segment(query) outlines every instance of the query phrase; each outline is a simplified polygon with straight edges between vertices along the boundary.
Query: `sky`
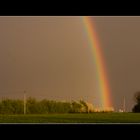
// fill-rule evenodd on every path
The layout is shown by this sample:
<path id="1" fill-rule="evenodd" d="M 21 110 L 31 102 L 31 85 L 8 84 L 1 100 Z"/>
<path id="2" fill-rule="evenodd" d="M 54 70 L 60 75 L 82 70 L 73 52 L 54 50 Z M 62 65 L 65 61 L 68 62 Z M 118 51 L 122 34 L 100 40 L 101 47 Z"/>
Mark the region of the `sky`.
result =
<path id="1" fill-rule="evenodd" d="M 44 98 L 67 101 L 74 100 L 78 100 L 82 99 L 87 101 L 96 105 L 100 102 L 97 98 L 96 87 L 97 89 L 96 69 L 94 64 L 93 55 L 90 48 L 87 44 L 87 42 L 84 25 L 80 17 L 76 16 L 43 16 L 37 17 L 25 16 L 7 17 L 1 16 L 0 19 L 0 98 L 23 98 L 24 89 L 26 92 L 27 96 L 31 96 L 40 99 Z M 140 48 L 140 17 L 99 16 L 95 16 L 90 18 L 96 26 L 96 30 L 98 35 L 98 39 L 100 43 L 100 48 L 102 49 L 106 66 L 108 79 L 110 87 L 113 106 L 117 111 L 122 108 L 124 96 L 126 100 L 126 111 L 130 111 L 135 103 L 133 97 L 136 91 L 140 91 L 140 54 L 139 56 Z"/>

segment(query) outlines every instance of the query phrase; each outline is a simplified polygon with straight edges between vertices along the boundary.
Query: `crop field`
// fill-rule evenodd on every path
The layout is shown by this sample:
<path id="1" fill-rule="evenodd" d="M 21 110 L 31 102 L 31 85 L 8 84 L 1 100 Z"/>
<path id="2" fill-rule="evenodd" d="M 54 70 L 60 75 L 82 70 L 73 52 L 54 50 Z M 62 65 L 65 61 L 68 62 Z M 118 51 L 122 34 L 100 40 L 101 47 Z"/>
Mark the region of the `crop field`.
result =
<path id="1" fill-rule="evenodd" d="M 40 115 L 36 114 L 32 115 L 27 114 L 25 115 L 0 115 L 0 123 L 140 123 L 140 113 L 96 113 L 86 114 L 82 113 L 84 114 L 50 114 Z"/>

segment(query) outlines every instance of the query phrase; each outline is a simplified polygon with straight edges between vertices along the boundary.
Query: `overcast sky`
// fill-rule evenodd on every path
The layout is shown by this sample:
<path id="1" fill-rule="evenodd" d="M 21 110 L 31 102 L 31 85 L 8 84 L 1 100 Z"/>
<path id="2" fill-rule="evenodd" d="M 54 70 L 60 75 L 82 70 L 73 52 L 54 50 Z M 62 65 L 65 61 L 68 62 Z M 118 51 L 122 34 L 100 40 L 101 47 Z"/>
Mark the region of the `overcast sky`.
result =
<path id="1" fill-rule="evenodd" d="M 23 91 L 26 90 L 28 96 L 32 96 L 40 99 L 44 98 L 60 100 L 78 100 L 83 99 L 89 102 L 97 104 L 96 97 L 96 78 L 95 80 L 96 72 L 95 67 L 93 64 L 93 56 L 90 49 L 86 44 L 84 25 L 80 17 L 0 17 L 0 97 L 19 98 L 23 98 Z M 111 90 L 111 94 L 114 106 L 117 110 L 122 107 L 123 102 L 123 98 L 125 95 L 127 111 L 131 110 L 134 104 L 133 97 L 135 92 L 140 90 L 140 17 L 113 17 L 93 17 L 93 21 L 96 25 L 96 29 L 98 36 L 104 55 Z"/>

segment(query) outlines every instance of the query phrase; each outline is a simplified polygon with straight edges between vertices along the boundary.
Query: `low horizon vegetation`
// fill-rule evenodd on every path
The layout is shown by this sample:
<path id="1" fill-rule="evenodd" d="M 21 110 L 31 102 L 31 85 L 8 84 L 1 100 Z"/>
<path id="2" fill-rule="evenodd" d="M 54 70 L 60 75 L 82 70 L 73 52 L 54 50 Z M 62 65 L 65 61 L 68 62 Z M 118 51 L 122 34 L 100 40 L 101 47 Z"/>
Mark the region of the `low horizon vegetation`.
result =
<path id="1" fill-rule="evenodd" d="M 17 99 L 11 99 L 7 98 L 3 99 L 0 100 L 0 114 L 24 114 L 24 109 L 25 105 L 26 105 L 26 110 L 26 114 L 41 114 L 58 113 L 90 113 L 97 112 L 93 106 L 93 105 L 82 100 L 78 101 L 73 101 L 69 102 L 50 100 L 45 99 L 39 100 L 34 99 L 36 98 L 30 97 L 26 99 L 26 104 L 24 102 L 23 100 Z M 103 110 L 99 112 L 112 112 L 112 110 Z"/>

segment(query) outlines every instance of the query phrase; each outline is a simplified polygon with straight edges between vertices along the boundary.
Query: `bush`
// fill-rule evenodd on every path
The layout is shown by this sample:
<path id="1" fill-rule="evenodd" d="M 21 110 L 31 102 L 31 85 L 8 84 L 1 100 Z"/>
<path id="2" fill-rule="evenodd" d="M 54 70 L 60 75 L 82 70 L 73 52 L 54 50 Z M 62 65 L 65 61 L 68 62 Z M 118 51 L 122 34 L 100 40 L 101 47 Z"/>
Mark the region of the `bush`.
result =
<path id="1" fill-rule="evenodd" d="M 0 114 L 23 114 L 23 101 L 19 100 L 18 100 L 5 99 L 1 101 L 0 104 Z"/>
<path id="2" fill-rule="evenodd" d="M 134 106 L 132 110 L 134 113 L 139 113 L 140 111 L 140 105 L 138 104 Z"/>
<path id="3" fill-rule="evenodd" d="M 134 96 L 134 101 L 135 99 L 136 105 L 132 108 L 132 112 L 136 112 L 136 113 L 140 112 L 140 91 L 136 92 Z"/>

